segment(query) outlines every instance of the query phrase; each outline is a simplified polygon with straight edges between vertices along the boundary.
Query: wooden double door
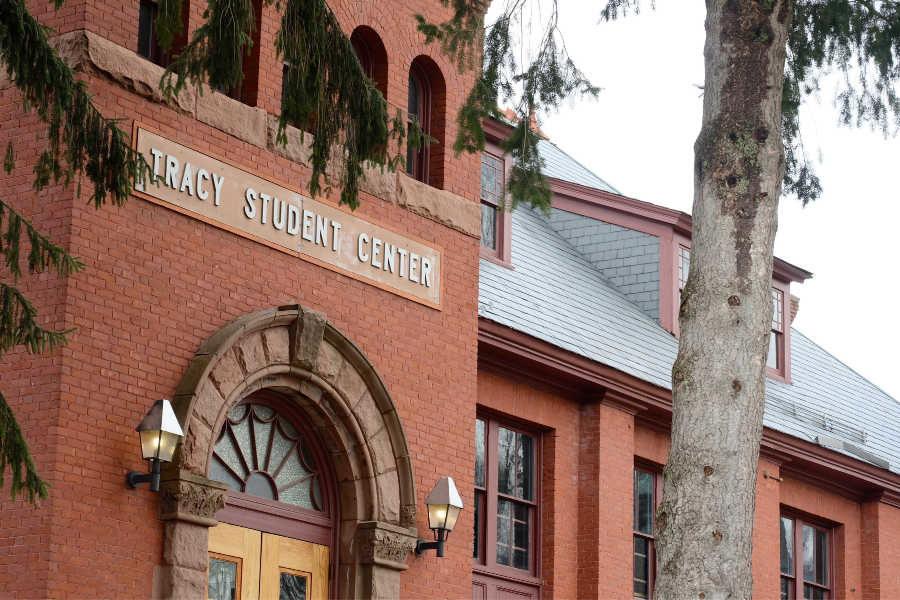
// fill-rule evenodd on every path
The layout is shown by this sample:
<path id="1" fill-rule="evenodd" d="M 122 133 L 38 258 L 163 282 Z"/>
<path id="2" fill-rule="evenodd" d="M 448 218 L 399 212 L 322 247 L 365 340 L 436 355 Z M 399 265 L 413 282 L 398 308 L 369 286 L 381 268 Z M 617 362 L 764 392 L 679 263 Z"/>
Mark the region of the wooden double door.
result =
<path id="1" fill-rule="evenodd" d="M 221 523 L 209 530 L 208 600 L 326 600 L 328 592 L 329 548 L 325 546 L 227 524 Z"/>

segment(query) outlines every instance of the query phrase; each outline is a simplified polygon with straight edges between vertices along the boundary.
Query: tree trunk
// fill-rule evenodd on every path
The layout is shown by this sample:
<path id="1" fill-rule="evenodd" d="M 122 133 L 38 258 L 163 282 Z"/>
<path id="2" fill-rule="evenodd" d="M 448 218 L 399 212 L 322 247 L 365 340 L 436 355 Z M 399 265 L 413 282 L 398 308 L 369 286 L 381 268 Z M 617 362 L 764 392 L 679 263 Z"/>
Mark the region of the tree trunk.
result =
<path id="1" fill-rule="evenodd" d="M 772 315 L 771 284 L 774 240 L 784 164 L 781 129 L 781 104 L 787 34 L 792 12 L 791 0 L 707 0 L 703 126 L 695 144 L 695 191 L 690 272 L 680 307 L 680 348 L 673 370 L 673 416 L 670 457 L 664 473 L 664 487 L 656 523 L 658 563 L 656 599 L 749 599 L 752 594 L 751 556 L 757 468 L 764 406 L 766 358 Z"/>

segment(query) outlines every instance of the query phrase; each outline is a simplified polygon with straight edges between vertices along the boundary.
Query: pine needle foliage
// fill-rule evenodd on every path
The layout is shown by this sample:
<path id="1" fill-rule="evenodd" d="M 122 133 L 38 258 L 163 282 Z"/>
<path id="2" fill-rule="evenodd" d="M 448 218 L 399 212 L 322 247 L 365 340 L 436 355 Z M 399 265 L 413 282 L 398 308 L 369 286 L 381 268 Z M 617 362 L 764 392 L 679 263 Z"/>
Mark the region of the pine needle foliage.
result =
<path id="1" fill-rule="evenodd" d="M 83 264 L 37 231 L 35 227 L 5 202 L 0 201 L 0 254 L 15 283 L 22 275 L 20 251 L 24 236 L 28 239 L 30 250 L 25 259 L 29 273 L 38 273 L 52 267 L 63 278 L 83 269 Z M 23 345 L 28 353 L 38 354 L 64 344 L 69 331 L 52 331 L 39 326 L 36 321 L 37 310 L 14 285 L 0 282 L 0 357 L 15 346 Z M 0 392 L 0 487 L 3 483 L 7 464 L 12 475 L 10 488 L 13 500 L 21 492 L 32 504 L 48 496 L 48 486 L 38 474 L 21 430 L 4 396 Z"/>
<path id="2" fill-rule="evenodd" d="M 900 126 L 900 101 L 897 84 L 900 79 L 900 2 L 893 0 L 794 0 L 792 20 L 788 39 L 782 105 L 782 133 L 786 166 L 783 184 L 784 193 L 793 195 L 804 204 L 819 198 L 822 192 L 821 183 L 806 155 L 800 130 L 800 107 L 808 97 L 820 91 L 820 78 L 823 73 L 835 72 L 842 75 L 842 80 L 835 91 L 835 103 L 839 113 L 839 123 L 850 126 L 870 125 L 886 134 L 895 134 Z M 640 9 L 641 0 L 609 0 L 601 15 L 603 19 L 610 20 Z"/>
<path id="3" fill-rule="evenodd" d="M 456 153 L 484 150 L 485 138 L 481 123 L 484 118 L 502 118 L 498 110 L 500 104 L 513 100 L 517 117 L 513 133 L 501 146 L 512 157 L 514 165 L 507 186 L 514 206 L 522 202 L 545 211 L 550 209 L 551 192 L 543 172 L 544 164 L 538 150 L 539 136 L 531 127 L 532 119 L 539 110 L 552 110 L 558 108 L 562 101 L 574 95 L 597 96 L 600 90 L 589 81 L 569 57 L 558 28 L 558 6 L 555 0 L 551 4 L 549 17 L 542 28 L 537 51 L 520 64 L 516 57 L 511 28 L 525 21 L 524 8 L 527 2 L 523 0 L 508 0 L 501 17 L 486 27 L 482 27 L 487 3 L 483 0 L 442 0 L 442 4 L 453 7 L 453 17 L 439 24 L 430 23 L 422 15 L 416 15 L 419 31 L 425 35 L 427 43 L 438 43 L 443 53 L 456 63 L 459 69 L 470 69 L 477 64 L 477 57 L 482 56 L 481 71 L 457 116 L 458 134 L 453 146 Z"/>
<path id="4" fill-rule="evenodd" d="M 60 59 L 47 40 L 47 30 L 32 17 L 21 0 L 0 0 L 0 60 L 5 64 L 7 73 L 21 93 L 26 111 L 33 110 L 47 126 L 47 147 L 41 154 L 35 166 L 34 190 L 39 191 L 50 183 L 62 180 L 67 186 L 77 174 L 86 174 L 92 185 L 90 200 L 97 208 L 110 199 L 117 205 L 124 203 L 131 191 L 132 181 L 143 172 L 149 173 L 149 167 L 143 157 L 129 146 L 128 139 L 114 120 L 107 119 L 95 108 L 83 82 L 77 81 L 71 68 Z M 8 146 L 7 163 L 11 151 Z M 56 0 L 57 7 L 62 0 Z"/>
<path id="5" fill-rule="evenodd" d="M 13 499 L 20 493 L 24 495 L 30 503 L 35 504 L 41 499 L 45 499 L 48 495 L 48 484 L 40 478 L 38 474 L 24 437 L 12 411 L 0 392 L 0 486 L 4 485 L 4 475 L 8 463 L 12 474 L 10 489 Z"/>
<path id="6" fill-rule="evenodd" d="M 313 135 L 309 192 L 314 198 L 332 187 L 331 177 L 337 177 L 341 192 L 341 202 L 355 209 L 358 205 L 359 182 L 365 163 L 393 171 L 404 161 L 400 151 L 391 154 L 390 148 L 402 148 L 407 133 L 400 115 L 389 118 L 385 99 L 362 70 L 351 43 L 324 0 L 265 0 L 283 15 L 275 43 L 277 54 L 287 65 L 277 142 L 286 144 L 285 126 L 295 123 L 307 123 Z M 161 88 L 171 98 L 187 84 L 200 88 L 207 82 L 213 89 L 232 89 L 241 84 L 243 73 L 243 56 L 252 44 L 252 33 L 256 20 L 250 0 L 211 0 L 205 15 L 208 21 L 195 32 L 189 44 L 174 60 L 163 77 Z M 176 0 L 166 0 L 173 3 L 171 10 L 161 11 L 158 20 L 160 31 L 180 32 L 180 8 L 174 6 Z M 421 132 L 411 131 L 408 142 L 417 145 L 426 142 Z M 339 159 L 340 165 L 335 169 L 335 158 Z"/>
<path id="7" fill-rule="evenodd" d="M 91 185 L 89 201 L 97 208 L 109 201 L 121 206 L 129 196 L 133 181 L 150 172 L 149 166 L 140 154 L 133 150 L 115 120 L 105 118 L 94 105 L 84 83 L 76 80 L 73 71 L 57 54 L 47 41 L 48 29 L 38 23 L 20 0 L 0 0 L 0 61 L 22 96 L 24 112 L 34 112 L 46 126 L 46 146 L 34 165 L 33 189 L 38 193 L 52 182 L 67 185 L 79 178 L 78 193 L 81 194 L 81 177 L 86 177 Z M 0 200 L 0 256 L 13 281 L 0 283 L 0 357 L 15 346 L 23 345 L 28 353 L 38 354 L 64 344 L 69 331 L 54 331 L 37 325 L 37 310 L 15 285 L 22 275 L 22 261 L 30 274 L 52 268 L 63 278 L 81 269 L 83 265 L 43 235 L 4 200 Z M 13 499 L 21 493 L 32 503 L 48 496 L 48 485 L 38 474 L 22 432 L 6 399 L 0 393 L 0 487 L 8 465 L 12 476 L 10 488 Z M 16 166 L 13 142 L 8 140 L 2 167 L 10 174 Z M 23 257 L 21 248 L 26 238 L 30 249 Z M 55 8 L 61 6 L 63 0 L 54 0 Z"/>

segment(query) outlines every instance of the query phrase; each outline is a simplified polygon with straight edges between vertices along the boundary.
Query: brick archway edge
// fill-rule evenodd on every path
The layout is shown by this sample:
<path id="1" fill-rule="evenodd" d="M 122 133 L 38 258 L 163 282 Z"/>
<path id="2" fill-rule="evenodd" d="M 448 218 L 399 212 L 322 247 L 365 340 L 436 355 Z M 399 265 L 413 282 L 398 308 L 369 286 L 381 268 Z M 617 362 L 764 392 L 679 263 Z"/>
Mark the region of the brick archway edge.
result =
<path id="1" fill-rule="evenodd" d="M 333 589 L 341 596 L 358 598 L 395 597 L 399 592 L 399 573 L 406 568 L 406 558 L 415 546 L 416 491 L 408 447 L 399 415 L 386 387 L 365 354 L 321 313 L 294 304 L 244 315 L 215 333 L 197 350 L 174 395 L 173 406 L 186 434 L 172 463 L 165 469 L 159 499 L 160 518 L 166 522 L 162 565 L 155 567 L 154 598 L 206 598 L 208 528 L 216 524 L 215 514 L 226 502 L 225 486 L 206 477 L 215 439 L 230 409 L 248 394 L 261 389 L 274 389 L 296 401 L 320 436 L 334 464 L 341 505 L 338 542 L 338 568 Z"/>

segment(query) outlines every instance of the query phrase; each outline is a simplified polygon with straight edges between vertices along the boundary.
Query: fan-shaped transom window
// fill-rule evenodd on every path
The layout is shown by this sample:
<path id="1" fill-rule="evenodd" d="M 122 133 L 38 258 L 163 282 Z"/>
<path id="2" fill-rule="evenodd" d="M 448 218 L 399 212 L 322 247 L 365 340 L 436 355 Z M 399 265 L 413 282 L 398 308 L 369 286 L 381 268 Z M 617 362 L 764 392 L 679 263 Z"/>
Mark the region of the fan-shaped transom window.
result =
<path id="1" fill-rule="evenodd" d="M 325 511 L 321 486 L 321 473 L 306 442 L 291 423 L 272 408 L 261 404 L 245 403 L 235 407 L 230 411 L 214 449 L 210 467 L 210 478 L 226 484 L 233 490 L 307 509 Z"/>

